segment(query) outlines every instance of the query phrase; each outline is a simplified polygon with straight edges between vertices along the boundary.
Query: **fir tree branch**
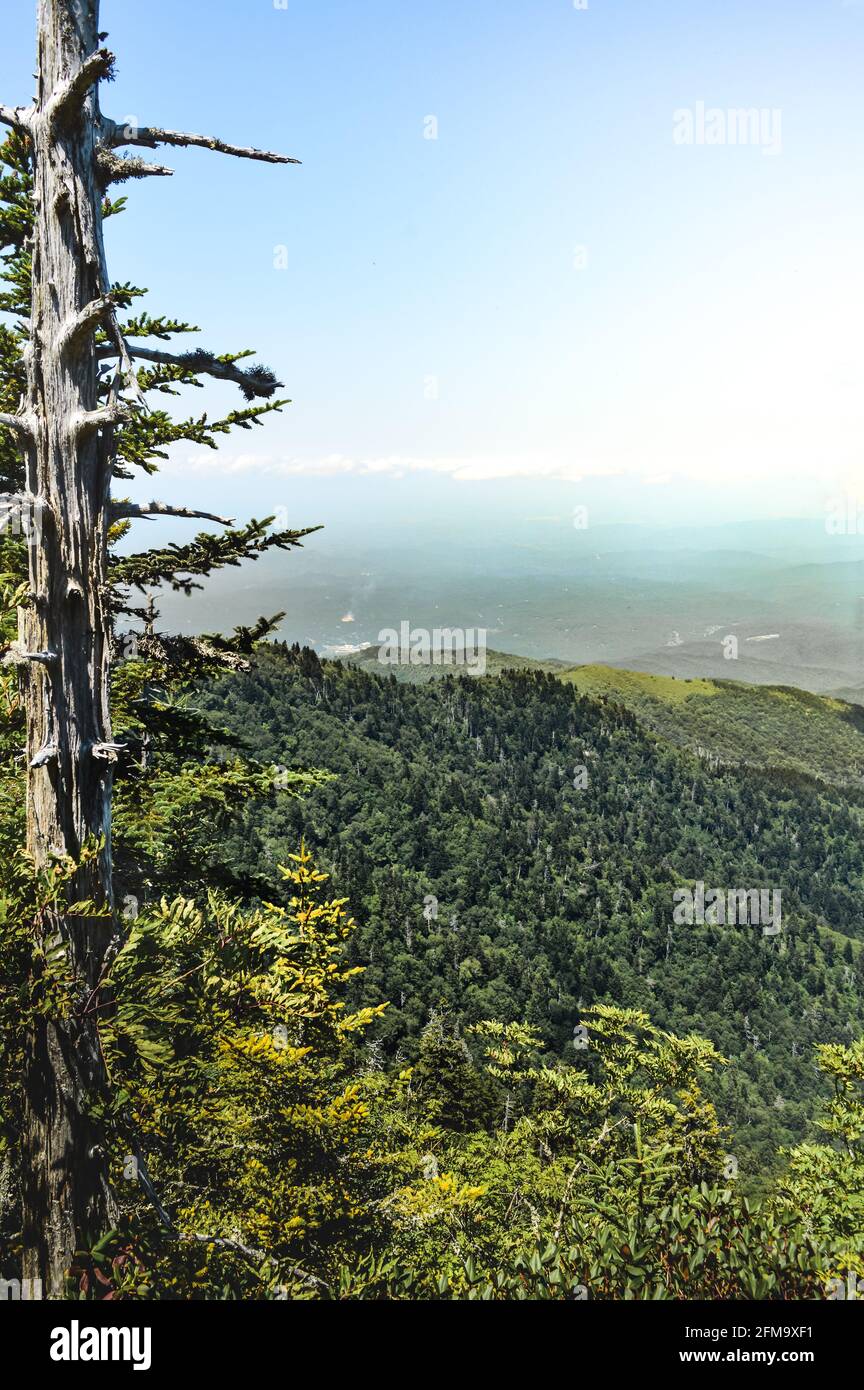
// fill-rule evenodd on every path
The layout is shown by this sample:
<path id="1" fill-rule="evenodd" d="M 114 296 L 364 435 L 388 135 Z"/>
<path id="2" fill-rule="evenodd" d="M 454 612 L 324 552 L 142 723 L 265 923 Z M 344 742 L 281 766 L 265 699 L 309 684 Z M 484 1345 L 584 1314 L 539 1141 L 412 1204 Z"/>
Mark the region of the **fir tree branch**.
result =
<path id="1" fill-rule="evenodd" d="M 136 318 L 128 320 L 123 326 L 123 331 L 126 338 L 153 337 L 166 340 L 172 335 L 197 333 L 201 329 L 196 325 L 187 323 L 181 320 L 175 320 L 162 317 L 152 318 L 145 312 Z"/>
<path id="2" fill-rule="evenodd" d="M 206 637 L 147 633 L 138 637 L 138 656 L 145 661 L 155 661 L 179 677 L 185 669 L 200 675 L 203 669 L 245 671 L 249 669 L 249 662 L 242 653 L 232 651 L 229 645 L 218 647 Z"/>
<path id="3" fill-rule="evenodd" d="M 238 368 L 235 360 L 220 358 L 201 349 L 182 354 L 173 354 L 132 344 L 128 349 L 132 357 L 157 364 L 175 367 L 191 374 L 203 374 L 238 385 L 247 401 L 257 397 L 269 398 L 284 386 L 268 368 L 259 365 L 246 369 Z M 109 347 L 100 348 L 100 356 L 111 356 Z"/>
<path id="4" fill-rule="evenodd" d="M 285 550 L 302 547 L 303 539 L 321 528 L 317 527 L 268 533 L 267 529 L 273 519 L 253 520 L 244 527 L 222 534 L 202 533 L 186 546 L 173 544 L 164 549 L 155 549 L 127 556 L 112 556 L 110 561 L 112 582 L 144 591 L 168 583 L 174 591 L 189 595 L 196 588 L 195 577 L 209 575 L 212 571 L 229 566 L 236 566 L 245 560 L 255 560 L 261 554 L 272 548 Z"/>
<path id="5" fill-rule="evenodd" d="M 220 653 L 232 653 L 251 657 L 257 645 L 274 634 L 286 613 L 282 611 L 268 618 L 262 616 L 252 627 L 240 626 L 236 627 L 230 637 L 226 638 L 220 634 L 204 633 L 201 640 L 210 644 Z"/>
<path id="6" fill-rule="evenodd" d="M 143 467 L 149 472 L 157 471 L 151 460 L 168 458 L 165 447 L 182 439 L 214 449 L 218 448 L 214 435 L 229 433 L 234 428 L 248 429 L 260 423 L 261 417 L 273 411 L 278 411 L 291 402 L 286 399 L 277 399 L 266 403 L 230 413 L 223 419 L 210 422 L 206 413 L 200 417 L 176 421 L 162 411 L 154 411 L 147 417 L 138 414 L 127 428 L 119 444 L 118 453 L 120 460 Z"/>

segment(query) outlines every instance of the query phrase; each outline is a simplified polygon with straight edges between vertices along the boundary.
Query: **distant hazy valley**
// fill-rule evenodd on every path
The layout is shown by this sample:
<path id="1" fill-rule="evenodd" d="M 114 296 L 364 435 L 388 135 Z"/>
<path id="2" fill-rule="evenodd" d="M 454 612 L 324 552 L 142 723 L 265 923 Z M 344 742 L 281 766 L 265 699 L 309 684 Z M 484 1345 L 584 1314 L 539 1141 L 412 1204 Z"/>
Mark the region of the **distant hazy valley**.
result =
<path id="1" fill-rule="evenodd" d="M 457 519 L 449 528 L 389 525 L 359 534 L 344 524 L 311 537 L 301 552 L 267 555 L 256 564 L 215 576 L 200 595 L 159 595 L 162 627 L 175 631 L 224 630 L 263 614 L 286 611 L 278 636 L 339 656 L 378 642 L 380 632 L 405 620 L 418 627 L 485 628 L 490 649 L 571 666 L 599 664 L 676 677 L 707 677 L 759 684 L 787 685 L 864 701 L 864 537 L 828 535 L 818 522 L 793 521 L 660 530 L 646 526 L 604 526 L 581 531 L 556 520 L 482 529 Z"/>

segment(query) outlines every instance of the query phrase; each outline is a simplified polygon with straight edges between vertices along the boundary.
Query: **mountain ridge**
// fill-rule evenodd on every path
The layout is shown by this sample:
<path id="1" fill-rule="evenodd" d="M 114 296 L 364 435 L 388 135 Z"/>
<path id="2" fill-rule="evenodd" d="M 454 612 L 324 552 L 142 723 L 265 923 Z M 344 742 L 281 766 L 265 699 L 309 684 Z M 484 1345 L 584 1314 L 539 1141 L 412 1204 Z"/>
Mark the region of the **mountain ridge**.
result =
<path id="1" fill-rule="evenodd" d="M 766 685 L 707 677 L 677 677 L 594 663 L 576 666 L 551 658 L 542 661 L 487 649 L 485 675 L 496 676 L 507 670 L 542 671 L 575 687 L 580 694 L 612 700 L 633 712 L 644 726 L 661 738 L 729 766 L 776 769 L 864 794 L 864 707 L 838 695 L 819 695 L 789 684 Z M 396 680 L 421 683 L 459 672 L 461 667 L 382 664 L 378 658 L 379 648 L 373 646 L 340 659 L 381 676 L 394 675 Z"/>

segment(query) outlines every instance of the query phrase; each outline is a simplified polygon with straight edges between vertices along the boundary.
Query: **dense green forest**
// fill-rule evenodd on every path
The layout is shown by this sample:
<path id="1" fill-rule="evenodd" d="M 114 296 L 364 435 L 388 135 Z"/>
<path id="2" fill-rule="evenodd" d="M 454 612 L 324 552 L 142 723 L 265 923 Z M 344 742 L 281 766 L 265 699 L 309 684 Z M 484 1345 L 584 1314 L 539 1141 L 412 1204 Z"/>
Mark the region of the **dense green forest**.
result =
<path id="1" fill-rule="evenodd" d="M 601 665 L 570 666 L 559 660 L 540 661 L 487 649 L 485 666 L 487 674 L 501 674 L 509 669 L 546 671 L 573 685 L 581 694 L 606 698 L 635 712 L 643 725 L 669 741 L 728 765 L 781 769 L 860 792 L 864 786 L 864 716 L 861 705 L 791 687 L 746 684 L 739 681 L 662 676 Z M 422 684 L 446 674 L 447 666 L 395 664 L 383 668 L 375 645 L 351 653 L 347 660 L 372 674 L 393 674 L 401 681 Z"/>
<path id="2" fill-rule="evenodd" d="M 864 1274 L 860 1002 L 860 808 L 792 777 L 720 769 L 644 730 L 633 713 L 539 672 L 407 686 L 265 641 L 229 673 L 168 688 L 159 670 L 147 704 L 149 760 L 128 760 L 115 807 L 119 892 L 129 911 L 129 934 L 112 970 L 113 1003 L 100 1028 L 114 1088 L 107 1115 L 123 1218 L 80 1253 L 73 1277 L 80 1297 L 337 1298 L 799 1298 L 837 1296 L 849 1274 Z M 778 884 L 783 890 L 783 933 L 764 938 L 754 926 L 672 927 L 673 887 L 700 878 L 712 884 Z M 12 1169 L 22 956 L 28 940 L 7 885 L 3 983 L 5 1168 Z M 36 1006 L 64 1008 L 63 962 L 46 962 Z M 120 728 L 130 688 L 140 692 L 148 664 L 120 664 L 114 690 Z M 3 1212 L 8 1272 L 16 1249 L 14 1201 Z M 21 804 L 5 796 L 6 834 Z"/>
<path id="3" fill-rule="evenodd" d="M 253 671 L 228 677 L 200 700 L 261 761 L 291 769 L 315 760 L 336 775 L 300 801 L 271 798 L 254 803 L 219 852 L 254 892 L 301 836 L 350 902 L 359 923 L 351 958 L 367 966 L 351 994 L 358 1005 L 391 1004 L 374 1031 L 386 1056 L 413 1056 L 432 1009 L 441 1009 L 459 1030 L 488 1017 L 522 1019 L 535 1028 L 549 1056 L 567 1058 L 583 1010 L 599 1001 L 637 1007 L 671 1031 L 697 1030 L 733 1061 L 711 1087 L 745 1173 L 756 1178 L 774 1167 L 778 1148 L 808 1134 L 820 1088 L 812 1057 L 813 1040 L 848 1042 L 863 1031 L 864 950 L 862 810 L 841 796 L 779 772 L 717 768 L 654 737 L 626 709 L 607 700 L 581 698 L 566 684 L 539 672 L 407 686 L 275 645 L 261 650 Z M 700 880 L 710 885 L 773 886 L 782 890 L 783 932 L 766 938 L 755 926 L 674 926 L 671 895 L 678 886 Z"/>

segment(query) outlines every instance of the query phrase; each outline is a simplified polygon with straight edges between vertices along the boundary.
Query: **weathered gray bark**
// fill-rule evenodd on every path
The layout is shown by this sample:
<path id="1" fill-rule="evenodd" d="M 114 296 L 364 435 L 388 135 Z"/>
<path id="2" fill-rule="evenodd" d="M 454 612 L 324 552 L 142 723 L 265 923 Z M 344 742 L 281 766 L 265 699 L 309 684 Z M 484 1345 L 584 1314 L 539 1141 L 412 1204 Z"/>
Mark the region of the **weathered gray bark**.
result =
<path id="1" fill-rule="evenodd" d="M 272 163 L 297 163 L 283 156 L 171 130 L 122 127 L 99 113 L 96 84 L 111 73 L 112 55 L 99 47 L 99 0 L 38 0 L 38 94 L 33 107 L 0 107 L 0 121 L 27 134 L 32 144 L 35 219 L 31 334 L 26 357 L 28 391 L 17 415 L 0 414 L 0 425 L 15 432 L 26 457 L 26 494 L 4 502 L 35 517 L 39 533 L 30 546 L 30 594 L 20 614 L 17 649 L 6 656 L 21 672 L 28 726 L 28 847 L 40 871 L 67 855 L 80 866 L 69 886 L 67 904 L 90 900 L 96 909 L 87 915 L 58 911 L 39 925 L 45 939 L 60 940 L 74 988 L 71 1015 L 36 1024 L 26 1048 L 23 1153 L 24 1278 L 41 1280 L 48 1295 L 60 1295 L 76 1250 L 111 1228 L 115 1215 L 106 1147 L 92 1107 L 107 1090 L 95 1006 L 104 1004 L 105 970 L 121 937 L 113 907 L 111 864 L 111 780 L 118 749 L 112 738 L 108 696 L 111 632 L 108 605 L 107 537 L 112 518 L 163 514 L 205 517 L 210 514 L 156 503 L 142 507 L 110 502 L 115 430 L 134 408 L 119 398 L 125 387 L 141 402 L 133 366 L 112 305 L 102 237 L 101 201 L 108 183 L 172 172 L 113 152 L 124 145 L 196 146 Z M 182 360 L 191 369 L 238 381 L 255 395 L 260 379 L 201 354 Z M 101 327 L 119 365 L 114 385 L 105 396 L 97 369 L 108 348 L 95 337 Z M 161 362 L 168 355 L 141 350 L 138 355 Z"/>
<path id="2" fill-rule="evenodd" d="M 89 842 L 102 841 L 97 857 L 79 871 L 69 891 L 72 900 L 92 899 L 107 917 L 59 915 L 43 923 L 44 933 L 61 937 L 75 987 L 71 1018 L 40 1023 L 30 1035 L 26 1057 L 23 1185 L 25 1278 L 41 1278 L 48 1295 L 61 1294 L 65 1274 L 85 1234 L 95 1238 L 113 1225 L 114 1213 L 103 1138 L 88 1112 L 106 1087 L 93 1003 L 115 927 L 111 909 L 110 789 L 113 754 L 108 696 L 110 621 L 105 606 L 113 418 L 99 398 L 95 331 L 110 312 L 102 241 L 101 194 L 96 181 L 96 79 L 108 71 L 109 57 L 98 55 L 98 0 L 40 0 L 38 11 L 39 98 L 28 123 L 33 148 L 35 217 L 32 312 L 25 414 L 33 434 L 27 442 L 27 492 L 40 501 L 41 543 L 30 546 L 30 601 L 19 617 L 19 655 L 44 651 L 47 661 L 23 665 L 28 731 L 28 841 L 37 865 L 45 869 L 56 854 L 79 857 Z"/>

